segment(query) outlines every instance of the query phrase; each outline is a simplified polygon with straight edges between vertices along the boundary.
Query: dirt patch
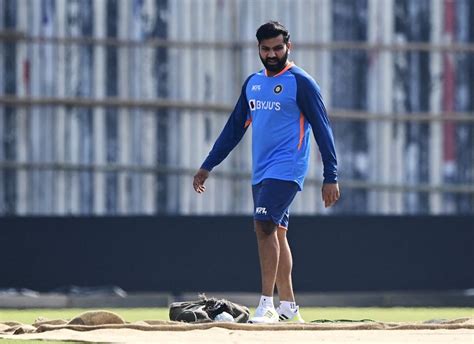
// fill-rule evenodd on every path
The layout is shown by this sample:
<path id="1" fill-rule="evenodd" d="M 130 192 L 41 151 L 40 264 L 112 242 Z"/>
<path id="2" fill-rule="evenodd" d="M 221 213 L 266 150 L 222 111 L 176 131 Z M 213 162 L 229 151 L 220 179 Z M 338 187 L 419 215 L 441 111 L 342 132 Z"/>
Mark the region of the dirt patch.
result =
<path id="1" fill-rule="evenodd" d="M 221 343 L 225 344 L 236 343 L 296 343 L 300 344 L 319 343 L 345 344 L 356 342 L 360 344 L 377 344 L 382 343 L 386 344 L 413 343 L 446 343 L 471 344 L 474 336 L 474 330 L 376 330 L 362 330 L 358 331 L 344 330 L 322 331 L 253 331 L 231 330 L 216 327 L 205 330 L 194 330 L 182 332 L 176 331 L 144 331 L 129 329 L 106 329 L 81 332 L 68 329 L 64 329 L 46 332 L 17 335 L 0 335 L 0 337 L 14 339 L 72 340 L 90 342 L 150 343 L 194 343 L 198 344 L 211 343 Z"/>
<path id="2" fill-rule="evenodd" d="M 145 320 L 127 324 L 118 314 L 105 311 L 91 311 L 79 315 L 69 321 L 61 319 L 50 320 L 41 318 L 31 325 L 8 322 L 0 323 L 0 338 L 70 340 L 97 342 L 148 343 L 156 342 L 183 343 L 193 342 L 198 343 L 207 343 L 211 342 L 228 343 L 287 342 L 310 343 L 316 340 L 334 343 L 344 343 L 356 341 L 360 343 L 397 343 L 404 342 L 443 343 L 448 342 L 471 343 L 474 336 L 474 318 L 465 318 L 446 320 L 432 320 L 423 322 L 403 323 L 370 321 L 358 322 L 343 321 L 296 324 L 281 323 L 273 324 L 249 324 L 213 322 L 203 323 L 186 323 L 157 320 Z"/>

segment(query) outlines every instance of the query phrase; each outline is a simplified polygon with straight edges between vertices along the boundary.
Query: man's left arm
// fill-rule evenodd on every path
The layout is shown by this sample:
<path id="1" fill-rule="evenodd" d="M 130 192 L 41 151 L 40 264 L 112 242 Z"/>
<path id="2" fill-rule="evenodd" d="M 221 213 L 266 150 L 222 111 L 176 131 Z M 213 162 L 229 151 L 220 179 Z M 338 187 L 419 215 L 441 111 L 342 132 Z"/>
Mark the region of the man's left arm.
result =
<path id="1" fill-rule="evenodd" d="M 303 114 L 310 124 L 321 154 L 324 168 L 323 176 L 324 176 L 322 191 L 322 198 L 326 207 L 332 206 L 339 198 L 340 194 L 337 179 L 337 161 L 333 134 L 327 114 L 318 85 L 312 79 L 297 75 L 297 102 L 299 107 Z"/>

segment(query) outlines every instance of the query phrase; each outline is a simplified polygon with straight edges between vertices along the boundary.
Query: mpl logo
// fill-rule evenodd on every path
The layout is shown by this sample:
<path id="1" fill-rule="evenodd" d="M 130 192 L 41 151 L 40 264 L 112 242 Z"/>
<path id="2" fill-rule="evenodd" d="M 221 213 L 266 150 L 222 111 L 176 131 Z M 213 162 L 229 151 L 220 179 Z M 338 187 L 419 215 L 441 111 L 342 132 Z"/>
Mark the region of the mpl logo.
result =
<path id="1" fill-rule="evenodd" d="M 266 215 L 267 213 L 267 211 L 265 207 L 257 207 L 255 213 L 258 214 Z"/>
<path id="2" fill-rule="evenodd" d="M 252 86 L 251 90 L 254 91 L 260 91 L 261 89 L 261 85 L 252 85 Z"/>

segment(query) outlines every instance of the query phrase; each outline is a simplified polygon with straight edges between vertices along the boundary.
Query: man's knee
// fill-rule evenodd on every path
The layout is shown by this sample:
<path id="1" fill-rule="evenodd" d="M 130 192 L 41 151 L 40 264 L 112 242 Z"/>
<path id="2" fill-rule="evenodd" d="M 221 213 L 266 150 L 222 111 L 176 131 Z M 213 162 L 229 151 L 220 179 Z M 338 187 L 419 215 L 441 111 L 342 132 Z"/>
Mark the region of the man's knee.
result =
<path id="1" fill-rule="evenodd" d="M 260 231 L 267 235 L 269 235 L 273 233 L 277 230 L 278 226 L 274 223 L 271 221 L 265 221 L 255 220 L 255 229 L 256 231 Z"/>

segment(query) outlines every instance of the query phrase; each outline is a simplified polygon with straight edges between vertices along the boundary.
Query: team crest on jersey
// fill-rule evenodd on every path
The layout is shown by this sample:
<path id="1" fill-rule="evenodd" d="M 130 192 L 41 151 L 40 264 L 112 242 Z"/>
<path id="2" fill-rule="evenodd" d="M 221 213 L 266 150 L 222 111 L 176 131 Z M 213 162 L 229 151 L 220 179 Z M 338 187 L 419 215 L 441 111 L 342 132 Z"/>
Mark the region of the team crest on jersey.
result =
<path id="1" fill-rule="evenodd" d="M 275 94 L 277 94 L 281 93 L 283 89 L 282 85 L 279 84 L 275 86 L 273 90 Z"/>

